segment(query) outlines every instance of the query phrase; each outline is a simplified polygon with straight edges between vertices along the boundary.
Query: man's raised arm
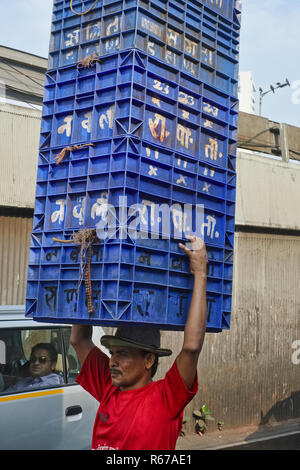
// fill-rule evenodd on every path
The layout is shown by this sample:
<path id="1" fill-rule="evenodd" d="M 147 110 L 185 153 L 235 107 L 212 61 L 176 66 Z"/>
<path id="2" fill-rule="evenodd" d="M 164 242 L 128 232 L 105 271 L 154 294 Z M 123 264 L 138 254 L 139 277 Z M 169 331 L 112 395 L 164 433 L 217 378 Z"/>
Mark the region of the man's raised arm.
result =
<path id="1" fill-rule="evenodd" d="M 186 324 L 185 326 L 183 347 L 176 360 L 178 370 L 187 388 L 191 389 L 194 383 L 197 369 L 198 358 L 203 345 L 206 328 L 207 305 L 206 304 L 206 286 L 207 256 L 205 244 L 202 240 L 196 237 L 186 237 L 190 239 L 191 249 L 180 243 L 179 246 L 189 257 L 191 273 L 194 275 L 194 283 L 192 297 Z"/>
<path id="2" fill-rule="evenodd" d="M 82 366 L 84 362 L 89 353 L 95 346 L 92 340 L 92 325 L 81 325 L 77 324 L 72 326 L 70 341 L 71 345 L 73 346 L 80 362 Z"/>

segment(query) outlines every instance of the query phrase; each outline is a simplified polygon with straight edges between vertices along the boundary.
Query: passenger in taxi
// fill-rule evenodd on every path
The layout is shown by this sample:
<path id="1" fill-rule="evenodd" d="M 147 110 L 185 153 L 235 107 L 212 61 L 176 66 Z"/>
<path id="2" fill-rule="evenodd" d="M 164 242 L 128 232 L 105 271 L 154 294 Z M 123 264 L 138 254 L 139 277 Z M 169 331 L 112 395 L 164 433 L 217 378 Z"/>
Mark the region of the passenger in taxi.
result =
<path id="1" fill-rule="evenodd" d="M 57 360 L 57 352 L 53 345 L 49 343 L 38 343 L 32 349 L 28 365 L 28 376 L 20 379 L 16 378 L 16 382 L 12 385 L 8 386 L 8 388 L 4 388 L 5 393 L 9 393 L 23 391 L 30 389 L 41 388 L 46 388 L 52 386 L 63 384 L 63 378 L 57 373 L 55 371 Z"/>

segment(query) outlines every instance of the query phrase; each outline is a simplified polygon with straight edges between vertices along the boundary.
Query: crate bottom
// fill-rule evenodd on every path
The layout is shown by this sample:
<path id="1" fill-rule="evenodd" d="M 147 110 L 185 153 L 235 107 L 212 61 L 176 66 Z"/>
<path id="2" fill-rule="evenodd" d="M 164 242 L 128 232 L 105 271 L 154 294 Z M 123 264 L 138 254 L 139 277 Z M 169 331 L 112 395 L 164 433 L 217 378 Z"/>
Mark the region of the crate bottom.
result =
<path id="1" fill-rule="evenodd" d="M 137 327 L 152 327 L 167 331 L 183 331 L 185 326 L 186 325 L 167 324 L 139 322 L 133 322 L 115 321 L 99 319 L 89 319 L 67 318 L 48 317 L 36 316 L 31 316 L 32 320 L 38 322 L 43 323 L 66 324 L 82 324 L 95 326 L 110 327 L 128 326 Z M 212 326 L 208 326 L 205 333 L 218 333 L 230 328 L 215 328 Z M 31 317 L 28 314 L 27 317 Z"/>

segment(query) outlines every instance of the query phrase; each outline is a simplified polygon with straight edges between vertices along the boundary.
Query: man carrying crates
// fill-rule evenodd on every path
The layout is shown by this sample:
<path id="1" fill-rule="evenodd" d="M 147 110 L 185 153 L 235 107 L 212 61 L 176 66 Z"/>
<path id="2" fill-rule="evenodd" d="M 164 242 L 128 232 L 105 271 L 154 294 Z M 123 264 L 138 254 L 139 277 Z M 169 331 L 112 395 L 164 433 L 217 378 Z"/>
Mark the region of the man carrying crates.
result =
<path id="1" fill-rule="evenodd" d="M 156 328 L 124 326 L 117 329 L 115 336 L 106 335 L 101 338 L 101 344 L 110 350 L 110 358 L 99 349 L 92 341 L 92 325 L 73 325 L 70 340 L 82 365 L 81 371 L 76 380 L 80 385 L 97 399 L 100 403 L 93 430 L 92 450 L 174 450 L 182 425 L 184 408 L 198 392 L 197 364 L 204 340 L 206 328 L 206 280 L 207 256 L 205 244 L 198 237 L 188 237 L 190 241 L 190 248 L 180 243 L 179 246 L 189 257 L 191 273 L 194 277 L 193 292 L 185 329 L 182 349 L 163 380 L 151 381 L 157 369 L 158 358 L 171 355 L 171 350 L 160 348 L 160 332 Z"/>

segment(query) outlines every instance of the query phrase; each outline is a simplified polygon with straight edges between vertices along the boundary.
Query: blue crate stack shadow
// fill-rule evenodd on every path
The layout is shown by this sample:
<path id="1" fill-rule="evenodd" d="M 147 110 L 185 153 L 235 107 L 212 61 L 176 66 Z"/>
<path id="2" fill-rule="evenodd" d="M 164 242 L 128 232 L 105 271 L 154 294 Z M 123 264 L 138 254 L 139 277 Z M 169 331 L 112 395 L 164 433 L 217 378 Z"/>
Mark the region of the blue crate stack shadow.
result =
<path id="1" fill-rule="evenodd" d="M 217 332 L 230 327 L 232 289 L 238 112 L 238 61 L 240 13 L 234 0 L 112 0 L 86 1 L 54 0 L 48 69 L 46 75 L 38 163 L 34 217 L 29 260 L 25 314 L 39 321 L 117 326 L 121 324 L 154 325 L 161 329 L 184 330 L 193 282 L 187 258 L 179 248 L 175 233 L 170 237 L 163 237 L 163 229 L 154 208 L 158 205 L 169 207 L 204 205 L 204 217 L 201 228 L 208 251 L 207 310 L 208 314 L 207 331 Z M 138 203 L 140 219 L 157 234 L 149 238 L 135 238 L 120 228 L 134 219 L 129 208 Z M 82 233 L 94 235 L 96 227 L 106 222 L 107 239 L 87 238 L 82 242 L 77 238 Z M 169 216 L 173 224 L 185 222 L 173 209 Z M 127 215 L 120 222 L 120 213 Z"/>

